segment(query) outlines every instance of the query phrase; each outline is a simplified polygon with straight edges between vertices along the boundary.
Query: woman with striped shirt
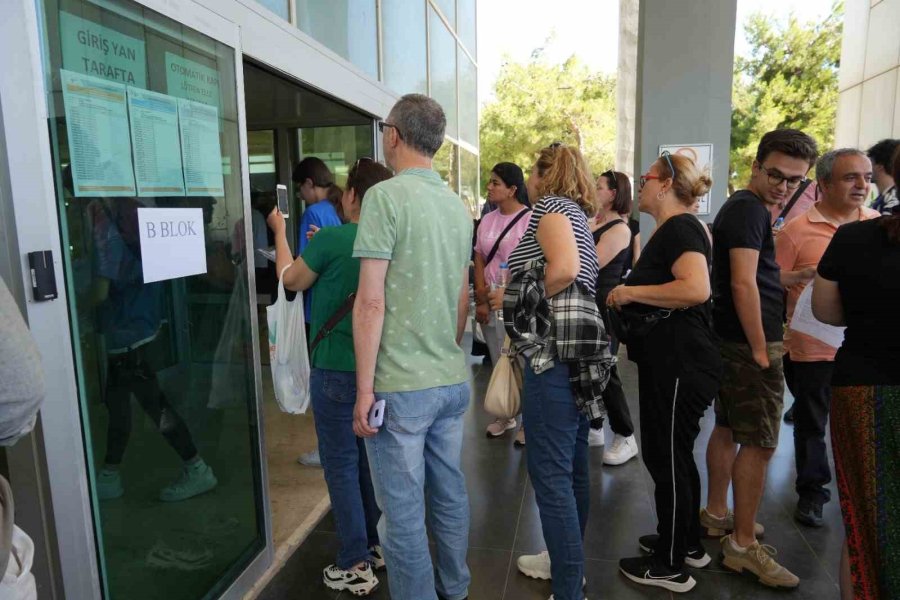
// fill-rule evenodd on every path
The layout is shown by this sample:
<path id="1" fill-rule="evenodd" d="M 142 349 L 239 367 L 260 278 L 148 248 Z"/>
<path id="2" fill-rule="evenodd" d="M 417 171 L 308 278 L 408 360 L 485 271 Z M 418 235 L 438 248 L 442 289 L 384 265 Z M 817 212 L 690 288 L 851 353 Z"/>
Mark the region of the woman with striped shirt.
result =
<path id="1" fill-rule="evenodd" d="M 583 537 L 588 516 L 589 499 L 588 420 L 579 410 L 569 381 L 569 365 L 555 359 L 552 367 L 536 372 L 527 360 L 523 390 L 523 418 L 528 444 L 527 462 L 536 497 L 548 551 L 534 556 L 521 556 L 518 561 L 519 570 L 528 576 L 552 580 L 553 600 L 582 600 L 584 573 Z M 595 189 L 584 159 L 576 148 L 555 144 L 540 152 L 527 183 L 529 195 L 534 205 L 528 228 L 508 260 L 511 276 L 528 269 L 530 261 L 539 260 L 544 263 L 544 292 L 549 301 L 577 281 L 594 296 L 599 267 L 588 220 L 595 212 Z M 497 308 L 502 305 L 502 292 L 491 295 L 492 307 Z"/>

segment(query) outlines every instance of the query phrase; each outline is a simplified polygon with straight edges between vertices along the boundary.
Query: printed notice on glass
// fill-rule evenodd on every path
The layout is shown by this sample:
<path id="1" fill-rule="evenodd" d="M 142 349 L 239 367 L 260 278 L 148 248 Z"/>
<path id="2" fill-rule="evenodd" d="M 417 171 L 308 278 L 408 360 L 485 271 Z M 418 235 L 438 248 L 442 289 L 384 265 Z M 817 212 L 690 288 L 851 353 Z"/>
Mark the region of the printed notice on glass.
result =
<path id="1" fill-rule="evenodd" d="M 219 76 L 216 70 L 196 62 L 167 51 L 165 55 L 167 93 L 171 95 L 219 107 Z"/>
<path id="2" fill-rule="evenodd" d="M 163 94 L 129 87 L 128 94 L 131 139 L 134 152 L 134 171 L 139 196 L 185 196 L 185 189 L 182 171 L 183 167 L 179 137 L 177 99 Z"/>
<path id="3" fill-rule="evenodd" d="M 207 272 L 206 250 L 202 208 L 138 208 L 138 218 L 141 255 L 144 283 L 173 279 Z"/>
<path id="4" fill-rule="evenodd" d="M 144 41 L 121 33 L 116 30 L 82 18 L 65 11 L 59 12 L 60 39 L 64 69 L 82 73 L 146 89 L 146 53 Z"/>
<path id="5" fill-rule="evenodd" d="M 186 196 L 224 196 L 224 187 L 222 161 L 220 144 L 217 107 L 178 98 L 178 107 L 182 149 L 182 156 Z"/>
<path id="6" fill-rule="evenodd" d="M 125 85 L 61 69 L 62 86 L 74 191 L 76 197 L 134 196 L 136 192 L 131 150 Z"/>
<path id="7" fill-rule="evenodd" d="M 815 338 L 834 348 L 840 348 L 843 342 L 845 327 L 839 327 L 828 325 L 816 319 L 813 313 L 811 304 L 813 285 L 811 282 L 803 291 L 797 301 L 790 323 L 790 329 L 800 332 Z"/>

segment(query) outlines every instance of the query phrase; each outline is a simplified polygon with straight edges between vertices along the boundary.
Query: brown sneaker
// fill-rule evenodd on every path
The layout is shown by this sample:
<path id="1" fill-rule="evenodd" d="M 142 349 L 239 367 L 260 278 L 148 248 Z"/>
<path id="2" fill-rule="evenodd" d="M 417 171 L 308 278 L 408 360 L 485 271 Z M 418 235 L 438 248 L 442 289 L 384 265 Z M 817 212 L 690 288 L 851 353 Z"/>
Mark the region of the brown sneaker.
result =
<path id="1" fill-rule="evenodd" d="M 729 509 L 724 519 L 711 515 L 704 506 L 700 512 L 700 520 L 701 526 L 705 531 L 706 538 L 718 538 L 733 533 L 734 529 L 734 513 Z M 764 526 L 759 523 L 755 523 L 754 528 L 755 537 L 759 538 L 763 537 L 765 530 Z"/>
<path id="2" fill-rule="evenodd" d="M 519 428 L 514 439 L 514 445 L 518 447 L 524 447 L 526 442 L 525 441 L 525 435 L 524 426 Z"/>
<path id="3" fill-rule="evenodd" d="M 511 419 L 497 419 L 487 427 L 486 434 L 488 438 L 495 438 L 503 435 L 507 431 L 516 427 L 517 423 L 515 418 Z"/>
<path id="4" fill-rule="evenodd" d="M 774 560 L 776 550 L 772 546 L 759 544 L 757 540 L 743 552 L 736 551 L 732 542 L 732 535 L 721 538 L 722 554 L 721 561 L 723 566 L 740 574 L 745 570 L 754 574 L 763 585 L 779 588 L 796 588 L 799 584 L 799 578 Z"/>

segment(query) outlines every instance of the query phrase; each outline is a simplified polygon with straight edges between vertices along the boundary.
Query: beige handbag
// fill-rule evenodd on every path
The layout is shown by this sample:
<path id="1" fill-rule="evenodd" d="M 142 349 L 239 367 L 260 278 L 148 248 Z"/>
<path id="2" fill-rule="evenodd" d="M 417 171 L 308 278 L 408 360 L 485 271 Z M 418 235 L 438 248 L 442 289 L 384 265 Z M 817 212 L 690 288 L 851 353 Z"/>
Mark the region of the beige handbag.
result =
<path id="1" fill-rule="evenodd" d="M 519 414 L 521 406 L 522 372 L 517 359 L 509 354 L 510 338 L 506 336 L 498 363 L 494 366 L 485 397 L 485 410 L 490 414 L 498 418 L 511 419 Z"/>

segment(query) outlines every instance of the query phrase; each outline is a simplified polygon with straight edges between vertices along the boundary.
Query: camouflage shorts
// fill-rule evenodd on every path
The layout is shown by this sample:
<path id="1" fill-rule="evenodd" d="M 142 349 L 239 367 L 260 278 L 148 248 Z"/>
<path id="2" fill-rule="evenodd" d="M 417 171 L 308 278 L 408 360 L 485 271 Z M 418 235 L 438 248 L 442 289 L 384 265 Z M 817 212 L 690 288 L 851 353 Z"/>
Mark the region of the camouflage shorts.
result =
<path id="1" fill-rule="evenodd" d="M 784 386 L 783 369 L 783 342 L 767 343 L 767 349 L 770 366 L 767 370 L 760 368 L 753 359 L 749 344 L 721 342 L 720 351 L 724 365 L 723 379 L 715 406 L 716 424 L 732 429 L 734 443 L 765 448 L 775 448 L 778 442 L 783 405 Z"/>

